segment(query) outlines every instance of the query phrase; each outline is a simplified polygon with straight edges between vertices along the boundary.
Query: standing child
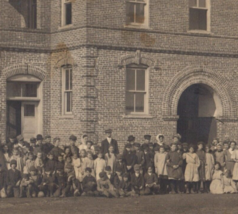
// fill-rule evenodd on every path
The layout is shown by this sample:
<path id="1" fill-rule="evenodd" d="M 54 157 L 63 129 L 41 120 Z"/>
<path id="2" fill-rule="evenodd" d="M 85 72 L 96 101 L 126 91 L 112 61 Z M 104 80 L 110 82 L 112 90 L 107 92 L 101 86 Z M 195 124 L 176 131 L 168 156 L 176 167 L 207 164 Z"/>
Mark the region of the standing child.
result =
<path id="1" fill-rule="evenodd" d="M 16 160 L 17 164 L 16 169 L 20 171 L 21 172 L 23 172 L 24 164 L 23 159 L 20 155 L 19 151 L 16 149 L 13 150 L 13 156 L 12 154 L 11 160 Z"/>
<path id="2" fill-rule="evenodd" d="M 93 142 L 91 141 L 87 141 L 86 144 L 87 148 L 86 146 L 86 152 L 93 152 Z"/>
<path id="3" fill-rule="evenodd" d="M 235 149 L 236 143 L 235 141 L 231 141 L 230 146 L 230 148 L 228 150 L 224 151 L 226 165 L 226 169 L 231 171 L 231 174 L 233 174 L 233 170 L 234 168 L 235 162 L 231 157 Z"/>
<path id="4" fill-rule="evenodd" d="M 19 189 L 20 183 L 22 176 L 21 178 L 21 173 L 20 171 L 16 169 L 17 166 L 17 162 L 14 158 L 10 163 L 11 168 L 12 169 L 8 170 L 7 179 L 7 195 L 8 197 L 13 195 L 15 197 L 19 197 Z"/>
<path id="5" fill-rule="evenodd" d="M 198 193 L 202 193 L 201 190 L 201 184 L 203 181 L 203 188 L 205 184 L 204 181 L 205 183 L 205 169 L 206 159 L 206 155 L 203 149 L 203 142 L 198 142 L 197 146 L 198 146 L 197 152 L 196 152 L 198 156 L 200 161 L 200 165 L 198 169 L 199 177 L 198 187 L 197 189 Z"/>
<path id="6" fill-rule="evenodd" d="M 52 153 L 49 153 L 48 155 L 48 159 L 45 164 L 44 168 L 46 169 L 46 168 L 53 173 L 55 173 L 56 165 L 57 164 L 55 160 L 54 161 L 54 157 Z"/>
<path id="7" fill-rule="evenodd" d="M 80 180 L 78 181 L 81 182 L 82 182 L 83 178 L 81 166 L 81 163 L 80 158 L 79 158 L 77 153 L 74 153 L 72 159 L 72 166 L 73 164 L 76 179 Z"/>
<path id="8" fill-rule="evenodd" d="M 152 167 L 153 169 L 154 165 L 154 157 L 153 153 L 151 153 L 149 148 L 145 148 L 144 151 L 144 157 L 145 159 L 143 168 L 144 170 L 144 174 L 147 172 L 149 167 Z"/>
<path id="9" fill-rule="evenodd" d="M 167 190 L 167 182 L 168 178 L 167 167 L 166 162 L 167 164 L 167 152 L 165 152 L 165 148 L 162 146 L 154 148 L 156 149 L 155 153 L 154 162 L 155 168 L 155 172 L 157 175 L 159 180 L 160 188 L 160 192 L 163 194 L 165 194 Z M 157 151 L 158 150 L 160 151 Z"/>
<path id="10" fill-rule="evenodd" d="M 44 172 L 44 167 L 43 156 L 41 152 L 38 152 L 37 155 L 37 157 L 35 161 L 35 167 L 38 171 L 38 174 L 43 174 Z"/>
<path id="11" fill-rule="evenodd" d="M 86 171 L 86 168 L 90 168 L 91 169 L 91 173 L 90 174 L 94 177 L 95 177 L 94 162 L 93 157 L 93 153 L 91 152 L 87 152 L 87 157 L 84 161 L 84 166 Z"/>
<path id="12" fill-rule="evenodd" d="M 144 160 L 145 162 L 144 155 L 143 151 L 141 151 L 141 147 L 139 143 L 135 143 L 134 146 L 135 149 L 135 153 L 137 157 L 137 164 L 140 165 L 141 169 L 144 165 Z"/>
<path id="13" fill-rule="evenodd" d="M 229 170 L 225 170 L 223 178 L 223 181 L 224 193 L 237 193 L 237 188 L 235 183 L 232 179 L 231 171 Z"/>
<path id="14" fill-rule="evenodd" d="M 126 150 L 124 152 L 124 158 L 127 169 L 127 172 L 130 174 L 134 173 L 133 172 L 133 168 L 136 163 L 137 165 L 137 157 L 134 151 L 132 151 L 132 146 L 129 142 L 128 144 L 126 144 L 125 148 Z"/>
<path id="15" fill-rule="evenodd" d="M 216 162 L 215 165 L 215 170 L 213 175 L 212 180 L 210 187 L 210 192 L 213 194 L 222 194 L 224 193 L 223 178 L 223 174 L 221 170 L 221 166 L 219 162 Z"/>
<path id="16" fill-rule="evenodd" d="M 24 167 L 27 172 L 30 173 L 30 168 L 33 166 L 35 166 L 35 162 L 33 153 L 29 153 L 29 156 L 27 157 L 29 157 L 27 161 L 26 162 L 26 166 Z"/>
<path id="17" fill-rule="evenodd" d="M 158 194 L 159 188 L 158 183 L 157 185 L 158 181 L 158 178 L 156 174 L 152 172 L 154 171 L 153 170 L 152 167 L 148 167 L 148 172 L 144 175 L 145 189 L 145 193 L 143 194 L 147 195 L 154 194 Z"/>
<path id="18" fill-rule="evenodd" d="M 114 147 L 111 145 L 110 144 L 108 151 L 109 152 L 105 154 L 105 156 L 106 166 L 110 166 L 112 171 L 112 173 L 114 173 L 116 160 L 116 157 L 114 153 Z"/>
<path id="19" fill-rule="evenodd" d="M 225 166 L 225 156 L 224 152 L 222 148 L 222 146 L 223 145 L 219 144 L 217 146 L 217 152 L 216 150 L 214 157 L 215 155 L 215 161 L 220 163 L 221 167 L 221 170 L 223 170 Z"/>
<path id="20" fill-rule="evenodd" d="M 205 148 L 206 153 L 206 157 L 205 172 L 205 179 L 204 188 L 205 192 L 207 192 L 208 194 L 210 187 L 209 189 L 211 181 L 212 180 L 212 176 L 214 172 L 214 165 L 215 163 L 213 154 L 210 153 L 210 149 L 208 145 Z"/>
<path id="21" fill-rule="evenodd" d="M 232 175 L 232 178 L 236 184 L 238 190 L 238 148 L 236 148 L 233 152 L 231 156 L 231 157 L 234 161 L 235 163 Z"/>
<path id="22" fill-rule="evenodd" d="M 168 177 L 170 184 L 171 192 L 169 193 L 174 194 L 178 192 L 177 188 L 180 180 L 181 181 L 183 178 L 182 168 L 183 160 L 182 155 L 176 151 L 177 147 L 177 145 L 176 143 L 172 143 L 171 146 L 171 150 L 168 154 L 167 163 L 167 167 Z"/>
<path id="23" fill-rule="evenodd" d="M 186 189 L 186 193 L 191 193 L 191 188 L 193 185 L 193 189 L 196 194 L 197 190 L 197 184 L 199 181 L 198 167 L 200 166 L 200 161 L 198 155 L 195 153 L 194 152 L 195 150 L 193 146 L 191 146 L 193 145 L 189 146 L 189 152 L 183 154 L 183 158 L 186 160 L 187 166 L 186 164 L 185 175 Z"/>
<path id="24" fill-rule="evenodd" d="M 103 153 L 101 152 L 99 152 L 98 157 L 94 162 L 94 167 L 96 176 L 96 180 L 99 180 L 100 179 L 99 174 L 104 171 L 105 167 L 106 167 L 106 163 L 104 159 L 101 157 L 103 157 Z"/>

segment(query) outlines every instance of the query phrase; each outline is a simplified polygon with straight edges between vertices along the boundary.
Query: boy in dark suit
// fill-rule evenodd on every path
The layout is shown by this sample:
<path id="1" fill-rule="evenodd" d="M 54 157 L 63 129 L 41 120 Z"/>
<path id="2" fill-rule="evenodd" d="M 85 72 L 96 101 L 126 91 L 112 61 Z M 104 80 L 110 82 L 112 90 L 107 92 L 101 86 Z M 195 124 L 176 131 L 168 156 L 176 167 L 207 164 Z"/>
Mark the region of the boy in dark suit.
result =
<path id="1" fill-rule="evenodd" d="M 21 173 L 20 171 L 16 169 L 17 164 L 16 160 L 12 160 L 10 163 L 11 170 L 8 170 L 7 181 L 7 195 L 8 197 L 13 195 L 15 197 L 19 197 L 19 188 L 21 180 Z"/>

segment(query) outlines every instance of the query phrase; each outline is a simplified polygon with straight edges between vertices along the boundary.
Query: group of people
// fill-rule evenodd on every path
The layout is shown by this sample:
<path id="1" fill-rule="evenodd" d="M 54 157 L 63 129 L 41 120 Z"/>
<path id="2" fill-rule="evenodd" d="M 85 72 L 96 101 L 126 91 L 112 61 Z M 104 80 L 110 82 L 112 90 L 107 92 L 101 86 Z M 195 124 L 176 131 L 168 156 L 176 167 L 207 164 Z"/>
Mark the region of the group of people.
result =
<path id="1" fill-rule="evenodd" d="M 206 193 L 210 192 L 214 194 L 233 193 L 237 193 L 238 179 L 238 148 L 235 141 L 226 140 L 221 144 L 217 138 L 209 145 L 200 142 L 196 145 L 189 145 L 186 143 L 181 143 L 181 136 L 175 133 L 171 144 L 165 143 L 163 134 L 158 134 L 156 137 L 157 142 L 151 143 L 151 135 L 145 135 L 143 144 L 138 143 L 133 135 L 130 135 L 120 154 L 118 144 L 116 140 L 112 138 L 112 129 L 105 130 L 105 131 L 106 138 L 99 144 L 95 144 L 89 140 L 86 134 L 78 141 L 76 136 L 70 135 L 68 143 L 62 143 L 60 139 L 56 137 L 52 141 L 50 136 L 37 135 L 36 138 L 31 138 L 30 142 L 26 142 L 22 136 L 10 136 L 7 142 L 2 145 L 2 150 L 0 154 L 0 197 L 52 197 L 85 196 L 121 197 L 156 194 L 197 193 Z"/>

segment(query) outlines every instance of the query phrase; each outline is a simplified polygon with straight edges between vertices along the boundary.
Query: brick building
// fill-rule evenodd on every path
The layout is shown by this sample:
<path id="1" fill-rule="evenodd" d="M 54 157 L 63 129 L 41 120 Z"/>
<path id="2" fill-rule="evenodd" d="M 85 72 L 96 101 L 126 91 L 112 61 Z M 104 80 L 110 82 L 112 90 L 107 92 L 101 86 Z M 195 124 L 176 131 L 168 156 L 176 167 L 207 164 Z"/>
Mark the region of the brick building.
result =
<path id="1" fill-rule="evenodd" d="M 113 128 L 114 136 L 122 147 L 128 135 L 133 134 L 140 143 L 144 134 L 151 134 L 154 142 L 156 134 L 163 133 L 168 143 L 171 139 L 171 135 L 178 131 L 183 137 L 183 141 L 194 142 L 201 139 L 209 143 L 215 136 L 222 140 L 228 137 L 232 139 L 238 139 L 238 121 L 237 108 L 238 96 L 237 75 L 238 39 L 237 35 L 238 27 L 237 22 L 238 2 L 231 0 L 215 0 L 103 0 L 1 0 L 0 19 L 0 88 L 1 92 L 0 109 L 1 140 L 4 141 L 9 134 L 23 134 L 25 138 L 41 133 L 44 135 L 59 136 L 65 141 L 71 133 L 79 136 L 83 133 L 88 133 L 91 139 L 97 142 L 104 138 L 104 128 Z"/>

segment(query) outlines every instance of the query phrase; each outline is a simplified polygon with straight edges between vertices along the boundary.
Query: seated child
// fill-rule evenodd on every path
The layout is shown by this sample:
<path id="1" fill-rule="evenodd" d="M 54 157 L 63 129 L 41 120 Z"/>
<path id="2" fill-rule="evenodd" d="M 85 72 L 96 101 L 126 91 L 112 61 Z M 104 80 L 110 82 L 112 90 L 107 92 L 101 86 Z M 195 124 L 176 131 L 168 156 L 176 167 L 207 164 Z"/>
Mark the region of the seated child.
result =
<path id="1" fill-rule="evenodd" d="M 215 165 L 215 169 L 214 173 L 212 177 L 212 181 L 210 187 L 210 192 L 213 194 L 222 194 L 224 193 L 223 182 L 223 172 L 221 170 L 221 166 L 219 162 L 216 162 Z"/>
<path id="2" fill-rule="evenodd" d="M 15 160 L 11 160 L 10 165 L 11 169 L 9 171 L 8 169 L 7 180 L 7 196 L 10 197 L 13 195 L 15 197 L 19 197 L 19 188 L 22 177 L 21 178 L 21 173 L 20 171 L 16 169 L 17 165 L 17 161 Z"/>
<path id="3" fill-rule="evenodd" d="M 132 173 L 131 180 L 132 190 L 134 195 L 144 195 L 144 178 L 143 176 L 140 172 L 140 167 L 139 165 L 135 165 L 134 168 L 135 173 L 133 175 Z"/>
<path id="4" fill-rule="evenodd" d="M 113 184 L 114 188 L 116 188 L 117 192 L 118 193 L 120 197 L 124 197 L 125 195 L 125 194 L 121 187 L 123 180 L 122 173 L 120 169 L 117 169 L 115 174 Z"/>
<path id="5" fill-rule="evenodd" d="M 122 179 L 123 179 L 121 183 L 120 181 L 120 188 L 124 193 L 124 195 L 125 197 L 133 195 L 131 183 L 129 180 L 129 176 L 130 177 L 128 173 L 124 173 L 123 175 L 122 173 Z M 123 195 L 121 192 L 120 195 Z"/>
<path id="6" fill-rule="evenodd" d="M 118 195 L 116 191 L 115 191 L 113 186 L 109 180 L 105 172 L 100 172 L 99 175 L 99 180 L 97 182 L 97 189 L 99 193 L 100 196 L 105 196 L 109 198 L 110 197 L 118 197 Z"/>
<path id="7" fill-rule="evenodd" d="M 7 197 L 6 193 L 7 183 L 7 173 L 3 168 L 1 163 L 0 165 L 0 196 L 1 198 L 5 198 Z"/>
<path id="8" fill-rule="evenodd" d="M 237 190 L 235 182 L 232 179 L 232 175 L 230 170 L 225 170 L 223 178 L 224 192 L 225 193 L 237 193 Z"/>
<path id="9" fill-rule="evenodd" d="M 69 187 L 70 189 L 69 185 L 67 189 L 67 178 L 66 174 L 63 169 L 59 169 L 57 170 L 56 171 L 56 180 L 57 188 L 54 194 L 54 197 L 66 197 L 66 196 L 69 191 Z"/>
<path id="10" fill-rule="evenodd" d="M 115 175 L 115 173 L 113 173 L 110 166 L 106 166 L 105 169 L 105 170 L 107 177 L 111 183 L 112 184 L 113 184 Z"/>
<path id="11" fill-rule="evenodd" d="M 123 155 L 122 154 L 118 154 L 117 156 L 117 160 L 115 164 L 115 171 L 119 171 L 118 170 L 122 172 L 122 174 L 126 173 L 127 172 L 127 168 L 126 165 L 123 160 Z"/>
<path id="12" fill-rule="evenodd" d="M 53 197 L 54 192 L 56 188 L 55 177 L 55 176 L 50 169 L 46 168 L 45 167 L 45 171 L 41 184 L 39 186 L 40 191 L 44 192 L 44 195 L 49 197 Z"/>
<path id="13" fill-rule="evenodd" d="M 28 192 L 29 196 L 27 197 L 37 197 L 39 192 L 39 188 L 42 181 L 42 179 L 41 175 L 37 174 L 38 171 L 37 170 L 34 166 L 31 166 L 30 169 L 30 177 L 29 175 L 30 184 L 28 186 Z"/>
<path id="14" fill-rule="evenodd" d="M 86 173 L 85 177 L 84 177 L 82 182 L 83 190 L 82 196 L 97 196 L 98 194 L 97 189 L 97 185 L 96 180 L 94 176 L 92 176 L 92 169 L 88 167 L 85 170 L 85 175 Z"/>
<path id="15" fill-rule="evenodd" d="M 157 176 L 154 172 L 153 174 L 153 170 L 152 167 L 148 167 L 148 172 L 144 175 L 145 191 L 145 195 L 156 194 L 158 194 L 159 188 L 158 184 L 157 186 L 158 180 Z"/>
<path id="16" fill-rule="evenodd" d="M 52 153 L 49 153 L 48 156 L 48 160 L 46 162 L 44 167 L 51 171 L 53 174 L 55 172 L 56 166 L 56 160 L 55 162 L 54 157 Z"/>
<path id="17" fill-rule="evenodd" d="M 20 198 L 22 198 L 26 196 L 29 197 L 28 189 L 29 183 L 30 185 L 29 174 L 27 173 L 23 173 L 21 182 L 20 183 Z"/>

